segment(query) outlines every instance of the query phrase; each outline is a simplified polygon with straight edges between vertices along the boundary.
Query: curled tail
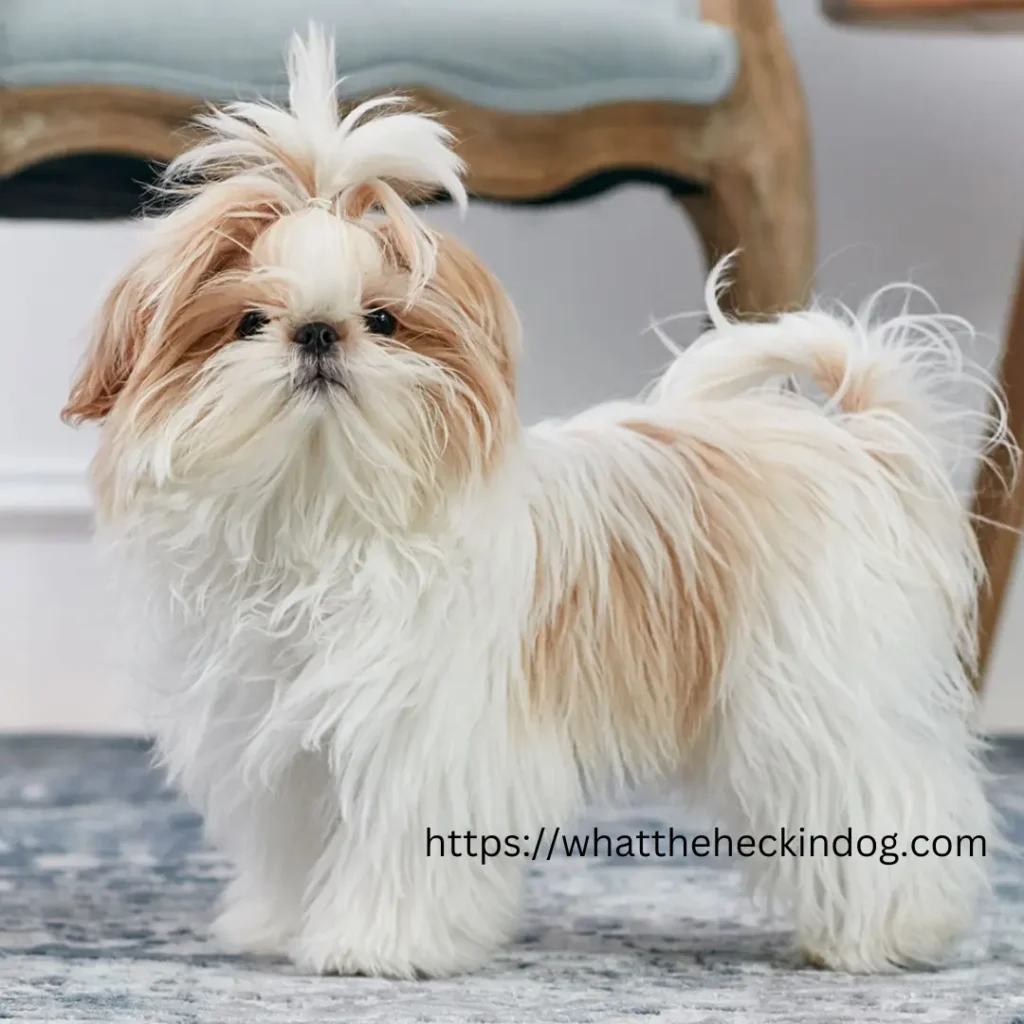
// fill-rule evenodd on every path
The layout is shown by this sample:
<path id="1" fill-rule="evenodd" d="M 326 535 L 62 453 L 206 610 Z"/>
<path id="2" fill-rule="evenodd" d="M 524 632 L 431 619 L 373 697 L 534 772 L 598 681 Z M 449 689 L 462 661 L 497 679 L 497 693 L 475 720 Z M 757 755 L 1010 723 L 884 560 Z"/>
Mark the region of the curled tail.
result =
<path id="1" fill-rule="evenodd" d="M 908 296 L 920 291 L 911 287 L 882 289 L 855 312 L 842 306 L 833 311 L 816 306 L 756 322 L 733 322 L 722 313 L 716 300 L 724 266 L 720 264 L 709 280 L 707 299 L 712 328 L 678 356 L 647 398 L 655 411 L 671 419 L 682 408 L 691 420 L 721 415 L 742 433 L 744 421 L 758 424 L 756 430 L 772 432 L 763 410 L 777 406 L 780 435 L 789 444 L 795 426 L 812 440 L 817 432 L 810 417 L 821 417 L 819 452 L 831 450 L 863 491 L 870 488 L 887 510 L 892 535 L 878 543 L 894 543 L 893 576 L 912 580 L 923 602 L 930 591 L 935 598 L 928 613 L 938 625 L 935 634 L 953 642 L 957 663 L 970 675 L 977 665 L 978 595 L 987 570 L 964 494 L 970 490 L 977 457 L 985 460 L 1003 486 L 1013 486 L 1020 459 L 1019 448 L 1009 432 L 1004 397 L 986 373 L 965 359 L 964 346 L 975 334 L 963 319 L 934 312 L 882 314 L 883 302 L 899 290 Z M 954 670 L 948 671 L 950 701 L 967 700 Z M 757 404 L 759 415 L 747 418 L 751 401 Z M 803 385 L 811 381 L 821 395 Z"/>
<path id="2" fill-rule="evenodd" d="M 809 380 L 824 396 L 822 412 L 840 414 L 852 430 L 860 433 L 884 422 L 927 445 L 958 456 L 976 453 L 981 442 L 983 459 L 999 448 L 1011 449 L 1010 465 L 1016 466 L 1018 453 L 1007 427 L 1006 407 L 1001 393 L 985 373 L 965 360 L 962 343 L 973 341 L 975 333 L 964 319 L 936 312 L 881 315 L 882 301 L 894 292 L 926 294 L 911 286 L 890 287 L 877 292 L 856 312 L 840 306 L 833 312 L 817 306 L 759 321 L 732 321 L 721 311 L 717 300 L 728 264 L 728 259 L 716 266 L 707 283 L 706 298 L 712 329 L 682 352 L 651 394 L 654 404 L 690 399 L 725 400 L 767 387 L 786 379 Z"/>

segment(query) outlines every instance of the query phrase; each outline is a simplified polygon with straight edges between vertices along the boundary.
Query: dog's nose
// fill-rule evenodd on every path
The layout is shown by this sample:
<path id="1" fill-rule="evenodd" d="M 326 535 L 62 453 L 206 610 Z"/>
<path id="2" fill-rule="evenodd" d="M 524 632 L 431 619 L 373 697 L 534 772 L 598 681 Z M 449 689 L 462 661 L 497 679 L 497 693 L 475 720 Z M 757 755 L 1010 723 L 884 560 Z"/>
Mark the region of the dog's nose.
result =
<path id="1" fill-rule="evenodd" d="M 295 343 L 302 347 L 307 352 L 314 355 L 325 355 L 339 340 L 339 332 L 333 325 L 320 321 L 305 323 L 296 329 L 293 336 Z"/>

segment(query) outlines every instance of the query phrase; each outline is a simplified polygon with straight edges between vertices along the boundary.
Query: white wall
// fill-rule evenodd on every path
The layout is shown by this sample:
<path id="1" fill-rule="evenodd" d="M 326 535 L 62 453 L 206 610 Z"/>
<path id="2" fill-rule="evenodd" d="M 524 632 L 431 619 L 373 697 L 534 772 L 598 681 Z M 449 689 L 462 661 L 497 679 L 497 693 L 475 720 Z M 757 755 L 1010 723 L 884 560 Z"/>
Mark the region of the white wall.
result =
<path id="1" fill-rule="evenodd" d="M 962 314 L 991 336 L 1001 333 L 1024 221 L 1024 38 L 873 34 L 825 24 L 810 0 L 782 0 L 786 22 L 808 93 L 817 151 L 822 253 L 819 291 L 854 302 L 875 286 L 909 277 L 933 291 L 945 309 Z M 699 308 L 702 272 L 692 233 L 670 200 L 655 190 L 635 188 L 577 207 L 555 210 L 516 210 L 476 207 L 459 231 L 501 274 L 521 308 L 530 346 L 522 373 L 523 411 L 529 419 L 640 388 L 663 363 L 663 352 L 643 329 L 651 317 Z M 92 309 L 139 241 L 131 226 L 21 225 L 0 223 L 0 507 L 62 506 L 78 500 L 78 470 L 90 451 L 91 437 L 61 427 L 56 416 Z M 129 725 L 110 653 L 115 647 L 82 525 L 62 516 L 0 514 L 0 727 L 118 728 Z M 1024 729 L 1024 691 L 1016 667 L 1024 650 L 1024 592 L 1018 580 L 995 665 L 987 707 L 988 722 L 998 728 Z M 452 213 L 439 210 L 438 219 L 452 226 Z M 990 344 L 979 355 L 992 359 Z"/>

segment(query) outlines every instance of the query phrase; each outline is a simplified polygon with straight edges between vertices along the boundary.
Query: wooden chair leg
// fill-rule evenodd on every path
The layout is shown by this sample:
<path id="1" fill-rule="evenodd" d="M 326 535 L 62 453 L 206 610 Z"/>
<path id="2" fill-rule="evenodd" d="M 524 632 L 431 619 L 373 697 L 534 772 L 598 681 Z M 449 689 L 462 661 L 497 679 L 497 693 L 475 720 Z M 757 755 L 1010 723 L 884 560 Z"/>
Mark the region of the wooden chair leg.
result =
<path id="1" fill-rule="evenodd" d="M 807 151 L 798 146 L 794 151 L 777 153 L 774 159 L 738 167 L 723 168 L 711 182 L 708 192 L 681 199 L 697 230 L 709 268 L 724 255 L 739 249 L 732 273 L 733 285 L 722 301 L 735 314 L 764 314 L 804 305 L 812 287 L 816 261 L 814 193 Z"/>
<path id="2" fill-rule="evenodd" d="M 983 687 L 1016 557 L 1021 527 L 1024 522 L 1024 475 L 1019 476 L 1010 490 L 1006 484 L 1013 479 L 1015 468 L 1015 452 L 1001 449 L 993 455 L 991 464 L 981 464 L 975 486 L 974 511 L 977 516 L 977 534 L 987 576 L 987 581 L 979 597 L 979 657 L 976 687 Z M 1017 287 L 1006 334 L 999 373 L 999 383 L 1007 400 L 1009 433 L 1015 438 L 1024 437 L 1024 253 L 1022 253 Z"/>
<path id="3" fill-rule="evenodd" d="M 809 125 L 804 94 L 775 6 L 771 0 L 702 0 L 702 17 L 726 26 L 737 38 L 741 54 L 739 78 L 732 93 L 716 115 L 714 129 L 708 136 L 719 144 L 709 150 L 706 146 L 705 193 L 682 200 L 699 233 L 709 265 L 738 248 L 731 289 L 722 297 L 723 305 L 736 314 L 765 314 L 805 304 L 812 286 L 816 262 L 815 195 Z"/>

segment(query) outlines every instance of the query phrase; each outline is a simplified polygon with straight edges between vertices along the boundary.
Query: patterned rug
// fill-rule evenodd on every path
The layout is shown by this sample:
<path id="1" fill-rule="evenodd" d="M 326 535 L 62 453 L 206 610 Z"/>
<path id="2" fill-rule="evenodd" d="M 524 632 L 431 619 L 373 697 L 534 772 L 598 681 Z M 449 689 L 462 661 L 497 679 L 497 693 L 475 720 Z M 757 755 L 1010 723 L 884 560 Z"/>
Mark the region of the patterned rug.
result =
<path id="1" fill-rule="evenodd" d="M 198 818 L 163 787 L 142 742 L 76 738 L 0 737 L 0 1019 L 18 1021 L 187 1024 L 355 1022 L 638 1022 L 879 1022 L 1024 1024 L 1024 863 L 995 859 L 996 896 L 983 917 L 983 950 L 971 960 L 938 972 L 855 978 L 802 967 L 788 954 L 790 936 L 782 925 L 767 923 L 750 907 L 730 862 L 711 858 L 559 857 L 535 866 L 520 937 L 486 968 L 468 977 L 426 983 L 302 976 L 286 963 L 221 955 L 205 933 L 226 865 L 202 845 Z M 993 766 L 1003 777 L 993 791 L 1018 845 L 1024 844 L 1024 739 L 999 745 Z M 610 835 L 705 826 L 663 802 L 599 815 L 576 831 L 598 827 Z"/>

